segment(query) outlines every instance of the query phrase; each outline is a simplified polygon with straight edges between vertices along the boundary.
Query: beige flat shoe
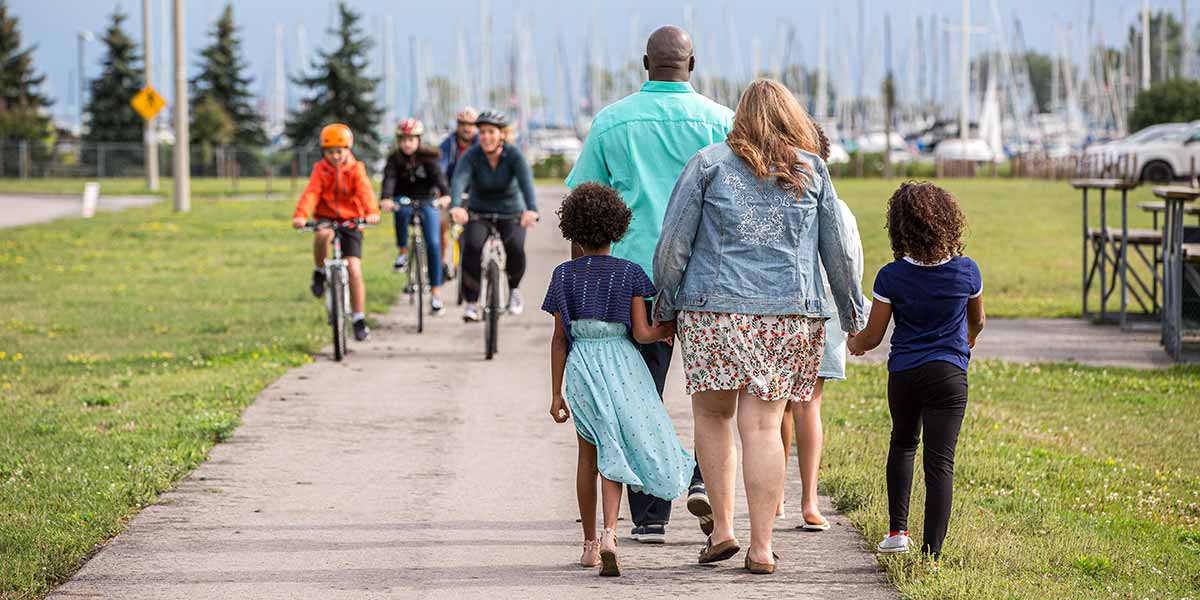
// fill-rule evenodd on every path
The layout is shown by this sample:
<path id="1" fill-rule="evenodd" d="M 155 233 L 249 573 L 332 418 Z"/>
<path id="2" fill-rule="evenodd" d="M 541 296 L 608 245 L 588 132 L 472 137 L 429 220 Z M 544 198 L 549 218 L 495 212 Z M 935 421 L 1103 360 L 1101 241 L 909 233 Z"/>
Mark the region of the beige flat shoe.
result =
<path id="1" fill-rule="evenodd" d="M 599 540 L 585 540 L 583 543 L 583 552 L 580 561 L 581 566 L 587 568 L 593 568 L 601 565 L 600 552 L 600 545 Z"/>
<path id="2" fill-rule="evenodd" d="M 600 576 L 605 577 L 620 577 L 620 567 L 617 553 L 615 532 L 611 529 L 605 529 L 601 537 L 599 544 L 599 552 L 601 564 Z"/>

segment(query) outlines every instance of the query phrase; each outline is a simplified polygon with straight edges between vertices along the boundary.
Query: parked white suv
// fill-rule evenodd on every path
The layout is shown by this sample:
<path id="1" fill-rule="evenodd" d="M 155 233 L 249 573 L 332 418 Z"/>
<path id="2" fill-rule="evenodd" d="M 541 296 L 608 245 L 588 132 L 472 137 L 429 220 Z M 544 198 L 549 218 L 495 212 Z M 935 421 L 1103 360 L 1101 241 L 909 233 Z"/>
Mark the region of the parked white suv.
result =
<path id="1" fill-rule="evenodd" d="M 1102 156 L 1114 162 L 1124 155 L 1135 157 L 1141 181 L 1156 182 L 1167 182 L 1190 176 L 1192 172 L 1192 162 L 1195 161 L 1195 169 L 1200 172 L 1200 120 L 1190 123 L 1173 123 L 1150 126 L 1120 140 L 1089 147 L 1085 153 L 1089 156 Z"/>

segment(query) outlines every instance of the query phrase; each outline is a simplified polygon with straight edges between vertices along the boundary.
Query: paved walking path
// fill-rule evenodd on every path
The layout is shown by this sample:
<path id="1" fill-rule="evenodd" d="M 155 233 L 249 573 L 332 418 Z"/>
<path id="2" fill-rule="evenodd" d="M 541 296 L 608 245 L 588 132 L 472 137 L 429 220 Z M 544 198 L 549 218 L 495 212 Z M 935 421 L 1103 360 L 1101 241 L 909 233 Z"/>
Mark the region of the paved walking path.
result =
<path id="1" fill-rule="evenodd" d="M 244 415 L 243 424 L 228 442 L 215 446 L 207 462 L 131 521 L 129 529 L 100 551 L 51 598 L 632 598 L 895 598 L 858 533 L 826 503 L 825 510 L 835 527 L 824 534 L 795 531 L 798 514 L 776 524 L 776 547 L 783 560 L 775 577 L 750 576 L 740 568 L 743 555 L 712 568 L 695 564 L 703 539 L 695 520 L 678 501 L 665 546 L 641 546 L 627 539 L 629 521 L 620 523 L 624 577 L 604 580 L 577 565 L 581 539 L 574 493 L 575 441 L 571 425 L 555 425 L 549 417 L 548 345 L 553 322 L 537 311 L 551 268 L 567 256 L 552 215 L 528 239 L 527 314 L 501 321 L 500 355 L 492 362 L 482 361 L 482 330 L 450 318 L 433 321 L 421 337 L 413 333 L 411 311 L 404 302 L 385 317 L 368 344 L 355 344 L 345 363 L 335 364 L 326 356 L 290 372 L 266 389 Z M 681 439 L 692 439 L 690 406 L 675 368 L 667 402 Z M 738 532 L 748 542 L 745 497 L 738 499 Z M 799 499 L 798 478 L 788 481 L 789 498 Z M 555 205 L 555 190 L 545 190 L 543 205 Z M 298 267 L 297 287 L 307 283 Z"/>
<path id="2" fill-rule="evenodd" d="M 81 193 L 77 196 L 25 194 L 0 194 L 0 229 L 56 220 L 70 217 L 79 218 L 81 214 L 82 182 Z M 101 195 L 98 205 L 98 211 L 113 211 L 152 204 L 163 199 L 156 197 L 134 196 L 107 196 Z"/>

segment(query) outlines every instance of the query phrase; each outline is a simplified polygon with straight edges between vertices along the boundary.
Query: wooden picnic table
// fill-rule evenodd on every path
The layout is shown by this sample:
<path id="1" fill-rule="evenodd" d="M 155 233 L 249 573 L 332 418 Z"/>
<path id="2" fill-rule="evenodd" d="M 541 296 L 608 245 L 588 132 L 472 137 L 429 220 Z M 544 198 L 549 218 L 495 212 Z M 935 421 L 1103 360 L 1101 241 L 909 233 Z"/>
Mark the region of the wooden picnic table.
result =
<path id="1" fill-rule="evenodd" d="M 1183 320 L 1183 286 L 1189 283 L 1200 290 L 1200 271 L 1196 270 L 1200 262 L 1200 244 L 1184 244 L 1184 212 L 1189 203 L 1195 202 L 1200 196 L 1200 188 L 1181 186 L 1162 186 L 1153 188 L 1153 193 L 1164 200 L 1164 241 L 1163 245 L 1164 283 L 1162 330 L 1162 342 L 1172 359 L 1179 360 L 1182 354 Z"/>
<path id="2" fill-rule="evenodd" d="M 1128 191 L 1139 186 L 1138 182 L 1124 179 L 1101 179 L 1092 178 L 1070 180 L 1070 186 L 1082 191 L 1082 313 L 1085 318 L 1090 318 L 1088 307 L 1088 296 L 1097 270 L 1099 275 L 1100 297 L 1100 307 L 1099 320 L 1109 321 L 1107 304 L 1109 296 L 1119 289 L 1120 295 L 1120 310 L 1116 317 L 1118 324 L 1124 327 L 1127 319 L 1129 290 L 1128 281 L 1128 248 L 1130 231 L 1128 225 Z M 1107 195 L 1109 191 L 1120 192 L 1121 202 L 1121 225 L 1119 230 L 1110 230 L 1107 221 Z M 1099 230 L 1089 227 L 1089 194 L 1090 190 L 1098 190 L 1100 198 Z M 1108 264 L 1113 261 L 1114 274 L 1116 281 L 1110 284 L 1107 277 Z M 1089 250 L 1094 257 L 1089 270 Z"/>

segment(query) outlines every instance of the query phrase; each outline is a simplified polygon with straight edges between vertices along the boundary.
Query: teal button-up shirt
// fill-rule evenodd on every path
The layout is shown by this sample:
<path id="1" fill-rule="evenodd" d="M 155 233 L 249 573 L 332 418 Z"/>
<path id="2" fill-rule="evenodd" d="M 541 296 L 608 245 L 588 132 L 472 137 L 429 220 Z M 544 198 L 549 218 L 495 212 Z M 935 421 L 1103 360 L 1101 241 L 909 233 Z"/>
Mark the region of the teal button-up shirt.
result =
<path id="1" fill-rule="evenodd" d="M 569 188 L 590 181 L 614 187 L 634 214 L 625 237 L 613 246 L 611 255 L 638 263 L 648 275 L 653 273 L 653 260 L 669 198 L 676 182 L 688 161 L 701 148 L 724 141 L 732 125 L 733 111 L 696 92 L 688 82 L 647 81 L 640 90 L 602 109 L 595 117 L 579 158 L 565 182 Z"/>

